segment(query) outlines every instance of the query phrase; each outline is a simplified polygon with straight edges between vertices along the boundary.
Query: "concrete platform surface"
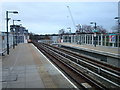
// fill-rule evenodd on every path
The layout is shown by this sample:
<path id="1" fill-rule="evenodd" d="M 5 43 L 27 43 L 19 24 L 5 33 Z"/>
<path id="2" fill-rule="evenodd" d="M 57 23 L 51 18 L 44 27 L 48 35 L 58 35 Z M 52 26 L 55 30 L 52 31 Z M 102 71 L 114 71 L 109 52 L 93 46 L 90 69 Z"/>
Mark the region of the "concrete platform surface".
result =
<path id="1" fill-rule="evenodd" d="M 3 56 L 2 61 L 2 88 L 71 88 L 71 89 L 76 87 L 72 82 L 66 79 L 66 77 L 61 74 L 60 71 L 57 70 L 44 55 L 35 48 L 33 44 L 20 44 L 14 49 L 10 50 L 10 55 L 7 55 Z"/>
<path id="2" fill-rule="evenodd" d="M 93 45 L 83 45 L 72 43 L 59 43 L 59 44 L 68 46 L 73 47 L 75 47 L 87 50 L 91 50 L 102 53 L 112 54 L 115 55 L 119 55 L 120 54 L 119 49 L 120 51 L 120 48 L 116 47 L 112 47 L 102 46 L 96 46 L 96 47 Z"/>

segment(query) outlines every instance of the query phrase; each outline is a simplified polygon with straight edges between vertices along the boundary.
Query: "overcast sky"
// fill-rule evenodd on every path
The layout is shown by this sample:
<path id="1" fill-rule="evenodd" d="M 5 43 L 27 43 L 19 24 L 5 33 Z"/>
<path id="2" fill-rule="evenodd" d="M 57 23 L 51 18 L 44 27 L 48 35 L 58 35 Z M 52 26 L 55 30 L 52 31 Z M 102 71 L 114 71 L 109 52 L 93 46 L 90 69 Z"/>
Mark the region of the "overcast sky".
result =
<path id="1" fill-rule="evenodd" d="M 2 3 L 2 21 L 1 28 L 2 26 L 2 31 L 4 31 L 6 30 L 5 21 L 5 13 L 8 9 L 8 11 L 16 10 L 20 13 L 17 15 L 13 14 L 9 14 L 9 18 L 14 19 L 19 19 L 22 21 L 20 22 L 14 22 L 17 24 L 21 24 L 24 26 L 31 32 L 39 34 L 51 34 L 58 33 L 59 30 L 63 28 L 63 29 L 67 30 L 67 27 L 71 27 L 73 29 L 70 31 L 75 32 L 75 29 L 72 22 L 67 6 L 69 6 L 75 23 L 76 25 L 78 24 L 85 25 L 90 25 L 90 22 L 93 21 L 97 23 L 97 25 L 101 25 L 106 29 L 109 31 L 111 31 L 112 25 L 113 27 L 116 23 L 116 20 L 114 20 L 114 17 L 118 16 L 118 3 L 116 2 L 8 2 L 10 3 L 6 2 L 4 3 Z M 8 25 L 12 24 L 12 20 L 10 20 Z"/>

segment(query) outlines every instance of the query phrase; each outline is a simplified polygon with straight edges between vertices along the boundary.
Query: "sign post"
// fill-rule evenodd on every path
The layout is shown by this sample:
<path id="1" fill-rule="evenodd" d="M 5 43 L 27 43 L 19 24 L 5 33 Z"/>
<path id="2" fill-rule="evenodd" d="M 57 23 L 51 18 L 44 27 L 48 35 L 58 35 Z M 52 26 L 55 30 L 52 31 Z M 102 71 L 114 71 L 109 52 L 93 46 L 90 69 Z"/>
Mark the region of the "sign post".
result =
<path id="1" fill-rule="evenodd" d="M 97 42 L 96 37 L 97 39 L 97 33 L 96 35 L 97 30 L 95 29 L 91 31 L 95 34 L 93 35 L 94 37 L 94 46 L 96 47 Z"/>

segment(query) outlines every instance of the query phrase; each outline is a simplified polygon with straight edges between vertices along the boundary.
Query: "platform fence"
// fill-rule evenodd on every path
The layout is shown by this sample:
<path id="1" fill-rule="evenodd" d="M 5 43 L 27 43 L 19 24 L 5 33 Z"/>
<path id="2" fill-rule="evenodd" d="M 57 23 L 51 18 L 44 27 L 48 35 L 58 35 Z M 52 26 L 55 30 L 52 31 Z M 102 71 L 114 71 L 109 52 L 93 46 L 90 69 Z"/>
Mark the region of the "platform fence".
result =
<path id="1" fill-rule="evenodd" d="M 63 40 L 63 42 L 66 42 L 80 44 L 87 44 L 94 45 L 94 41 L 96 41 L 96 45 L 103 46 L 118 47 L 120 47 L 120 34 L 116 34 L 110 33 L 112 34 L 97 34 L 95 38 L 94 34 L 83 34 L 73 35 L 69 34 L 65 35 L 62 36 Z"/>
<path id="2" fill-rule="evenodd" d="M 1 54 L 7 51 L 7 34 L 3 32 L 0 32 L 0 54 Z M 9 33 L 9 47 L 11 48 L 13 45 L 13 34 Z"/>

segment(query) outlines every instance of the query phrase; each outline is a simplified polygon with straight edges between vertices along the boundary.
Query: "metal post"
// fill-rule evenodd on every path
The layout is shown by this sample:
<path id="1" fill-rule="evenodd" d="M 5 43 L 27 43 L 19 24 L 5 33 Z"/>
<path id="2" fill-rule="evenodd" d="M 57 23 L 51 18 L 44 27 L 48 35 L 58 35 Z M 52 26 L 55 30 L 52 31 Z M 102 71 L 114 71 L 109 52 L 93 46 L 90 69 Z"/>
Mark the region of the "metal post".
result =
<path id="1" fill-rule="evenodd" d="M 16 30 L 15 34 L 16 34 L 16 47 L 18 43 L 18 30 Z M 18 29 L 18 28 L 17 28 Z"/>
<path id="2" fill-rule="evenodd" d="M 84 35 L 85 39 L 84 42 L 85 40 L 85 44 L 87 44 L 87 39 L 86 41 L 87 37 L 86 34 Z"/>
<path id="3" fill-rule="evenodd" d="M 105 47 L 107 42 L 106 39 L 106 34 L 105 37 L 105 42 L 104 40 L 105 43 Z"/>
<path id="4" fill-rule="evenodd" d="M 98 45 L 101 45 L 99 44 L 100 42 L 99 38 L 100 40 L 100 35 L 98 35 Z"/>
<path id="5" fill-rule="evenodd" d="M 95 31 L 97 27 L 96 26 L 96 21 L 95 24 Z"/>
<path id="6" fill-rule="evenodd" d="M 92 33 L 92 46 L 94 43 L 94 35 Z"/>
<path id="7" fill-rule="evenodd" d="M 14 23 L 14 19 L 13 21 L 13 50 L 15 48 L 14 37 L 14 32 L 15 34 L 14 28 L 15 30 Z"/>
<path id="8" fill-rule="evenodd" d="M 15 48 L 14 41 L 14 30 L 13 33 L 13 50 Z"/>
<path id="9" fill-rule="evenodd" d="M 96 47 L 97 42 L 96 38 L 97 40 L 96 36 L 97 37 L 97 33 L 96 35 L 94 38 L 94 46 Z M 96 22 L 94 23 L 95 25 L 94 29 L 95 28 L 96 31 L 97 26 L 96 28 Z M 95 33 L 96 33 L 97 32 L 95 32 Z"/>
<path id="10" fill-rule="evenodd" d="M 9 56 L 9 38 L 8 35 L 9 37 L 8 28 L 8 22 L 9 20 L 8 15 L 8 11 L 6 11 L 6 23 L 7 35 L 7 53 Z"/>
<path id="11" fill-rule="evenodd" d="M 103 34 L 101 34 L 101 46 L 103 46 Z"/>

